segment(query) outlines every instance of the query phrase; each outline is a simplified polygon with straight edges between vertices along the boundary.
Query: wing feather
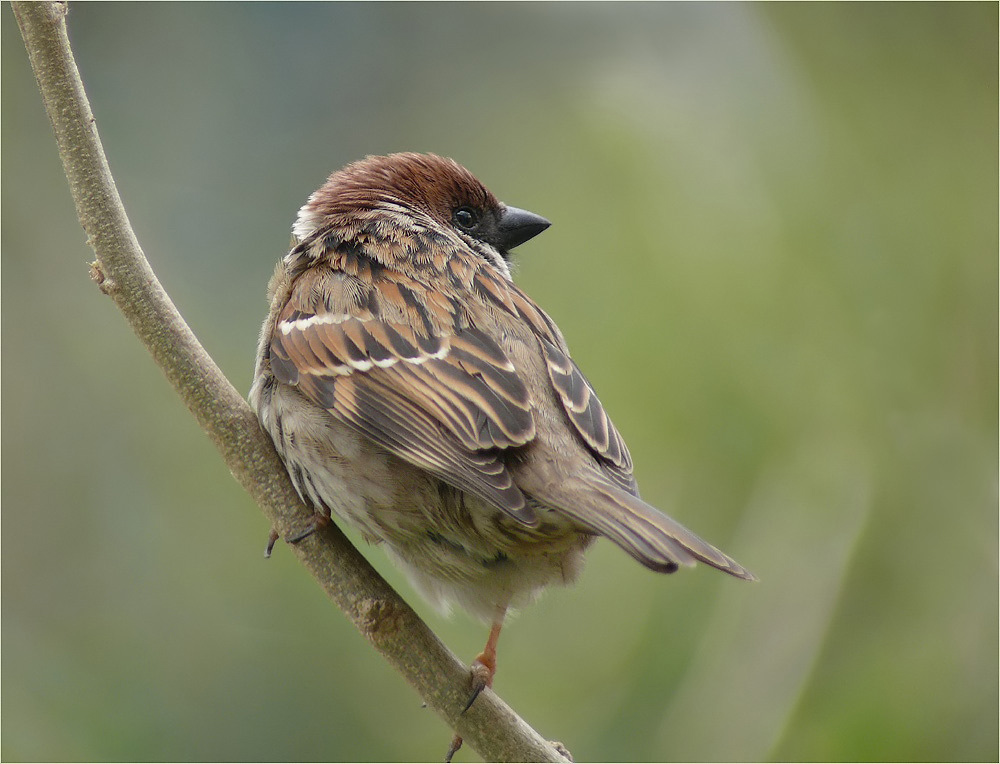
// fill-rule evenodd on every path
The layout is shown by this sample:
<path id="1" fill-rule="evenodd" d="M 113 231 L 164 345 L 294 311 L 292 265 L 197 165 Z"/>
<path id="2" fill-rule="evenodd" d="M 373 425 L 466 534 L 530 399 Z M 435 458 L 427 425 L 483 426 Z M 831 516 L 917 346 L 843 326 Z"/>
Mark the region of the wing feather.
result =
<path id="1" fill-rule="evenodd" d="M 624 441 L 611 421 L 593 388 L 569 355 L 543 336 L 541 344 L 551 382 L 561 401 L 570 421 L 581 437 L 599 458 L 605 473 L 617 485 L 634 495 L 638 495 L 630 454 Z"/>
<path id="2" fill-rule="evenodd" d="M 529 443 L 536 435 L 530 392 L 499 342 L 475 326 L 455 300 L 385 267 L 368 269 L 367 258 L 355 253 L 340 262 L 344 270 L 302 275 L 273 332 L 270 350 L 272 369 L 281 382 L 299 386 L 310 399 L 391 452 L 438 475 L 447 482 L 478 495 L 529 524 L 538 520 L 505 468 L 499 451 Z M 514 285 L 481 269 L 473 274 L 470 287 L 490 306 L 524 322 L 538 341 L 553 390 L 575 432 L 597 459 L 603 474 L 624 491 L 637 495 L 630 454 L 593 389 L 569 355 L 559 330 L 548 316 Z"/>
<path id="3" fill-rule="evenodd" d="M 755 576 L 731 558 L 668 516 L 602 478 L 596 473 L 579 473 L 572 480 L 570 485 L 559 486 L 559 490 L 568 493 L 574 500 L 568 501 L 561 497 L 552 497 L 560 505 L 565 513 L 586 527 L 612 540 L 642 564 L 660 572 L 673 572 L 680 566 L 688 566 L 700 561 L 737 578 L 750 581 L 756 580 Z"/>
<path id="4" fill-rule="evenodd" d="M 298 386 L 305 395 L 340 420 L 399 457 L 433 473 L 454 486 L 480 496 L 527 525 L 537 524 L 537 517 L 503 463 L 499 450 L 528 443 L 535 435 L 531 396 L 501 347 L 477 328 L 436 328 L 413 285 L 396 284 L 382 294 L 398 294 L 402 305 L 396 315 L 408 319 L 422 312 L 417 323 L 387 320 L 380 311 L 341 299 L 333 308 L 324 300 L 290 300 L 278 322 L 270 342 L 271 367 L 279 381 Z M 324 290 L 300 284 L 299 295 L 322 295 Z"/>

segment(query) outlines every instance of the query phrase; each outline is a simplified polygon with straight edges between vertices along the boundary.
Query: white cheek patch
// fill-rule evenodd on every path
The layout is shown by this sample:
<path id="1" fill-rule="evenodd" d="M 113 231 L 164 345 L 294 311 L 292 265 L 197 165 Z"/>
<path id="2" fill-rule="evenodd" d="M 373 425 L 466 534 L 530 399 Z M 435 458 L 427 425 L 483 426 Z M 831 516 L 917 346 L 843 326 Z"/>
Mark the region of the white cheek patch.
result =
<path id="1" fill-rule="evenodd" d="M 305 204 L 299 209 L 296 221 L 292 227 L 292 233 L 299 241 L 303 241 L 318 228 L 320 217 L 312 207 L 316 195 L 315 193 L 310 196 Z"/>

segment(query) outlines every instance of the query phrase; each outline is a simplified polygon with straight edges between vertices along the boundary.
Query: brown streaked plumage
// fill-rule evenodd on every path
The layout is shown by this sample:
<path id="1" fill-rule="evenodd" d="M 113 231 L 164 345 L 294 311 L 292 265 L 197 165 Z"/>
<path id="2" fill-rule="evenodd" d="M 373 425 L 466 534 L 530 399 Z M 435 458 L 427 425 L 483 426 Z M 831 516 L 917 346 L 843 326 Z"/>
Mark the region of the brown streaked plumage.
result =
<path id="1" fill-rule="evenodd" d="M 607 537 L 648 568 L 666 573 L 698 560 L 740 579 L 754 579 L 742 566 L 638 498 L 629 452 L 593 389 L 574 362 L 556 324 L 510 279 L 509 250 L 547 228 L 548 220 L 500 203 L 471 173 L 451 160 L 431 155 L 399 154 L 368 158 L 338 171 L 303 205 L 293 229 L 297 241 L 277 269 L 269 289 L 271 311 L 263 327 L 250 399 L 304 500 L 324 514 L 338 515 L 387 549 L 425 595 L 438 604 L 454 602 L 495 625 L 487 649 L 474 666 L 478 690 L 492 682 L 496 637 L 506 611 L 529 602 L 546 585 L 574 581 L 582 565 L 583 552 L 596 536 Z"/>

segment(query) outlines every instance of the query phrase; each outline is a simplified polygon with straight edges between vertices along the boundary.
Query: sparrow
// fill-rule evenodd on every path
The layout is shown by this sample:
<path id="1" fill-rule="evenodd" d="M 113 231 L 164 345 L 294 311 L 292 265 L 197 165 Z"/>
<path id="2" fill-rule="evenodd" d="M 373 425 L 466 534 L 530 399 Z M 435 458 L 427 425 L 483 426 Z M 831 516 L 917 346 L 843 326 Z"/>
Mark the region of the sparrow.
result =
<path id="1" fill-rule="evenodd" d="M 431 603 L 445 610 L 454 603 L 492 626 L 486 647 L 473 663 L 470 705 L 496 674 L 496 643 L 506 614 L 531 602 L 548 585 L 572 583 L 580 575 L 585 552 L 598 536 L 608 539 L 649 569 L 666 574 L 699 561 L 744 581 L 755 577 L 737 562 L 639 498 L 630 453 L 590 383 L 572 359 L 564 337 L 552 319 L 512 281 L 510 251 L 550 227 L 546 218 L 500 202 L 472 173 L 453 160 L 430 154 L 401 153 L 368 157 L 333 173 L 297 212 L 291 249 L 278 265 L 268 288 L 270 310 L 261 330 L 249 400 L 304 502 L 316 509 L 318 523 L 334 515 L 383 548 Z M 448 760 L 462 742 L 456 736 Z"/>

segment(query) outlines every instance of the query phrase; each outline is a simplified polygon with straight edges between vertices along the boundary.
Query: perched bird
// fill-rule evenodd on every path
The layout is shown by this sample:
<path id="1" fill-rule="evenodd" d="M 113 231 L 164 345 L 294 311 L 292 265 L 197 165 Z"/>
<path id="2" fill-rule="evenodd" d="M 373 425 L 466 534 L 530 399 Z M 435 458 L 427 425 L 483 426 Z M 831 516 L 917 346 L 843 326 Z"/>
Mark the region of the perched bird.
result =
<path id="1" fill-rule="evenodd" d="M 365 158 L 334 173 L 303 205 L 293 226 L 294 245 L 279 264 L 269 286 L 270 311 L 261 331 L 250 401 L 303 500 L 323 519 L 335 514 L 382 548 L 403 568 L 416 588 L 437 606 L 458 605 L 492 625 L 487 647 L 474 663 L 471 701 L 493 680 L 497 640 L 506 612 L 529 603 L 547 585 L 572 583 L 581 571 L 584 553 L 597 536 L 606 537 L 648 568 L 667 574 L 698 560 L 742 580 L 755 578 L 739 564 L 639 498 L 629 452 L 589 382 L 571 358 L 566 342 L 552 319 L 512 282 L 509 251 L 547 229 L 547 219 L 502 203 L 464 167 L 441 156 L 403 153 Z"/>

